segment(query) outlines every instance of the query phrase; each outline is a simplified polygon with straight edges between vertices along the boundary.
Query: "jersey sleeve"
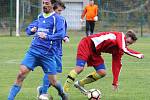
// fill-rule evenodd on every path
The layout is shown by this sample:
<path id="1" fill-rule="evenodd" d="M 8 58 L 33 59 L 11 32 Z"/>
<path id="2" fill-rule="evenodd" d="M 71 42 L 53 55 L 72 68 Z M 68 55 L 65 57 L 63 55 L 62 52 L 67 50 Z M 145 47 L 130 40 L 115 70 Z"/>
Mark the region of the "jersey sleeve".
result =
<path id="1" fill-rule="evenodd" d="M 64 20 L 65 26 L 65 34 L 66 32 L 65 37 L 68 37 L 69 39 L 69 35 L 67 33 L 67 22 L 68 21 Z"/>
<path id="2" fill-rule="evenodd" d="M 83 19 L 87 11 L 87 6 L 86 6 L 83 11 L 81 17 L 81 19 Z"/>
<path id="3" fill-rule="evenodd" d="M 95 13 L 97 17 L 98 14 L 98 6 L 96 4 L 95 9 Z"/>
<path id="4" fill-rule="evenodd" d="M 57 16 L 56 21 L 55 27 L 56 29 L 54 33 L 55 34 L 49 35 L 47 35 L 46 38 L 48 40 L 57 40 L 59 39 L 63 40 L 64 36 L 65 38 L 66 33 L 65 29 L 66 30 L 65 28 L 64 21 L 62 18 L 58 17 Z"/>
<path id="5" fill-rule="evenodd" d="M 31 29 L 34 27 L 38 28 L 38 20 L 33 21 L 30 25 L 29 23 L 29 25 L 26 29 L 26 33 L 27 35 L 31 35 L 35 34 L 35 32 L 31 32 Z"/>
<path id="6" fill-rule="evenodd" d="M 112 85 L 118 85 L 118 80 L 121 68 L 122 67 L 121 60 L 123 53 L 123 52 L 117 50 L 113 50 L 115 51 L 112 53 L 112 66 L 113 80 Z"/>
<path id="7" fill-rule="evenodd" d="M 119 34 L 118 33 L 116 38 L 117 42 L 117 43 L 120 49 L 124 51 L 123 52 L 131 56 L 138 57 L 136 58 L 141 58 L 142 54 L 133 50 L 128 49 L 125 44 L 125 35 L 122 33 Z"/>

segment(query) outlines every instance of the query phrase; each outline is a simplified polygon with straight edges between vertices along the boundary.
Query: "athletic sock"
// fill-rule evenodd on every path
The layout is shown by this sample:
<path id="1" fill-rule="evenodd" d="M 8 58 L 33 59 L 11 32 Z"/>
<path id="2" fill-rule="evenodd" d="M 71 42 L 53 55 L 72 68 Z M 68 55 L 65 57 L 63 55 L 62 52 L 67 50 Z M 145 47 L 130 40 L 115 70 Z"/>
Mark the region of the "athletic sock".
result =
<path id="1" fill-rule="evenodd" d="M 57 82 L 55 87 L 58 91 L 58 93 L 61 97 L 63 93 L 64 93 L 63 88 L 60 82 Z"/>
<path id="2" fill-rule="evenodd" d="M 73 71 L 69 71 L 71 72 L 69 73 L 66 81 L 64 85 L 64 91 L 67 92 L 68 92 L 70 87 L 73 83 L 74 82 L 76 77 L 77 77 L 77 72 L 76 74 L 75 70 L 71 70 Z"/>
<path id="3" fill-rule="evenodd" d="M 86 84 L 88 84 L 96 81 L 101 78 L 103 77 L 101 76 L 94 71 L 95 72 L 90 73 L 88 76 L 81 80 L 79 82 L 80 85 L 83 86 Z"/>
<path id="4" fill-rule="evenodd" d="M 8 100 L 14 100 L 15 97 L 20 90 L 21 88 L 21 86 L 14 84 L 10 90 L 8 97 Z"/>
<path id="5" fill-rule="evenodd" d="M 49 75 L 45 74 L 43 80 L 43 84 L 41 88 L 40 87 L 41 91 L 41 94 L 47 94 L 48 90 L 48 89 L 51 85 L 50 80 L 49 82 L 48 76 Z"/>

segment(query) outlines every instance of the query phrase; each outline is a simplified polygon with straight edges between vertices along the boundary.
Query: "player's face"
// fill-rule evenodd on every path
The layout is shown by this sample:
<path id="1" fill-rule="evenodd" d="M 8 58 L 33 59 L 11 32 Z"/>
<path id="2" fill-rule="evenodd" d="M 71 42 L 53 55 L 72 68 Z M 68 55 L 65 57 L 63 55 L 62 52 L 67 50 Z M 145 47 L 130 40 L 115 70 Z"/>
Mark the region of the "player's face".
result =
<path id="1" fill-rule="evenodd" d="M 126 46 L 128 46 L 134 43 L 136 41 L 132 40 L 132 38 L 131 37 L 127 37 L 125 43 L 126 41 Z"/>
<path id="2" fill-rule="evenodd" d="M 43 2 L 43 12 L 46 13 L 50 13 L 52 9 L 52 5 L 51 2 Z"/>
<path id="3" fill-rule="evenodd" d="M 90 5 L 94 5 L 94 1 L 93 0 L 89 2 Z"/>
<path id="4" fill-rule="evenodd" d="M 61 13 L 64 9 L 60 6 L 55 10 L 56 13 L 61 14 Z"/>

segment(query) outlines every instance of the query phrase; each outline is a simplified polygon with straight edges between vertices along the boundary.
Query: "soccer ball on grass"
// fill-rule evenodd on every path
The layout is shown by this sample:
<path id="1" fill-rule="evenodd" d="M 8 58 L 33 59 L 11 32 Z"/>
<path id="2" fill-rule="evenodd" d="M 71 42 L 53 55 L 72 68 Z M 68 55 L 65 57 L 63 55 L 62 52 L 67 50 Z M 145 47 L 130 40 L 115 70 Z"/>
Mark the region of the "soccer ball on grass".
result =
<path id="1" fill-rule="evenodd" d="M 101 96 L 101 92 L 97 89 L 90 89 L 87 94 L 89 100 L 100 100 Z"/>

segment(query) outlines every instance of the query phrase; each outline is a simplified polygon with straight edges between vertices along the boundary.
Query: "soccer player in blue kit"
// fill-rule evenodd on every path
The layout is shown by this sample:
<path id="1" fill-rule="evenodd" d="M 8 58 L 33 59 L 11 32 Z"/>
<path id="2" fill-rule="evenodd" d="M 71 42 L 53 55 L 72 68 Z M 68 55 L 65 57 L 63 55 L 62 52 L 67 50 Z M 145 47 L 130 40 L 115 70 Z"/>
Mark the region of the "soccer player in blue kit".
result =
<path id="1" fill-rule="evenodd" d="M 48 100 L 49 97 L 48 96 L 47 91 L 48 93 L 48 89 L 51 85 L 51 84 L 48 79 L 48 74 L 45 74 L 43 78 L 43 82 L 42 86 L 38 86 L 37 91 L 37 95 L 38 99 L 43 100 Z M 57 44 L 60 46 L 57 46 L 57 50 L 58 50 L 56 54 L 57 71 L 57 73 L 62 73 L 62 40 L 57 40 Z M 66 8 L 63 2 L 62 1 L 58 1 L 53 4 L 53 9 L 56 13 L 61 14 L 62 11 Z M 63 38 L 63 41 L 66 42 L 64 43 L 69 42 L 69 37 L 67 36 L 67 32 L 66 33 L 65 38 Z M 64 19 L 65 31 L 67 31 L 67 25 L 67 24 L 66 20 L 62 17 Z"/>
<path id="2" fill-rule="evenodd" d="M 60 84 L 61 83 L 57 82 L 56 75 L 57 74 L 56 67 L 55 53 L 57 50 L 56 51 L 57 45 L 57 40 L 61 40 L 64 38 L 65 34 L 64 21 L 60 16 L 60 15 L 54 12 L 52 6 L 51 1 L 49 0 L 43 0 L 43 13 L 41 13 L 38 17 L 38 19 L 34 21 L 27 27 L 26 32 L 29 35 L 34 35 L 31 45 L 24 58 L 22 62 L 21 61 L 20 69 L 15 82 L 11 89 L 10 90 L 8 97 L 8 100 L 14 100 L 16 96 L 19 92 L 21 88 L 23 82 L 26 77 L 29 73 L 29 72 L 34 70 L 35 67 L 40 66 L 41 66 L 45 74 L 48 74 L 48 78 L 51 83 L 51 85 L 55 87 L 57 90 L 62 99 L 63 100 L 67 100 L 67 99 L 63 90 L 60 86 Z"/>
<path id="3" fill-rule="evenodd" d="M 38 95 L 36 96 L 40 99 L 48 100 L 48 95 L 47 93 L 48 89 L 51 85 L 51 84 L 48 79 L 48 74 L 45 74 L 43 78 L 43 85 L 38 87 L 37 89 Z M 59 45 L 56 49 L 58 50 L 55 57 L 57 65 L 57 73 L 62 73 L 62 40 L 57 40 L 57 44 Z M 56 13 L 61 14 L 62 11 L 66 8 L 63 2 L 62 1 L 58 1 L 54 3 L 53 8 L 53 9 Z M 63 41 L 66 42 L 64 43 L 69 42 L 69 37 L 68 37 L 66 32 L 64 39 L 63 37 Z M 62 17 L 62 18 L 64 21 L 65 31 L 67 31 L 67 24 L 66 20 Z"/>

